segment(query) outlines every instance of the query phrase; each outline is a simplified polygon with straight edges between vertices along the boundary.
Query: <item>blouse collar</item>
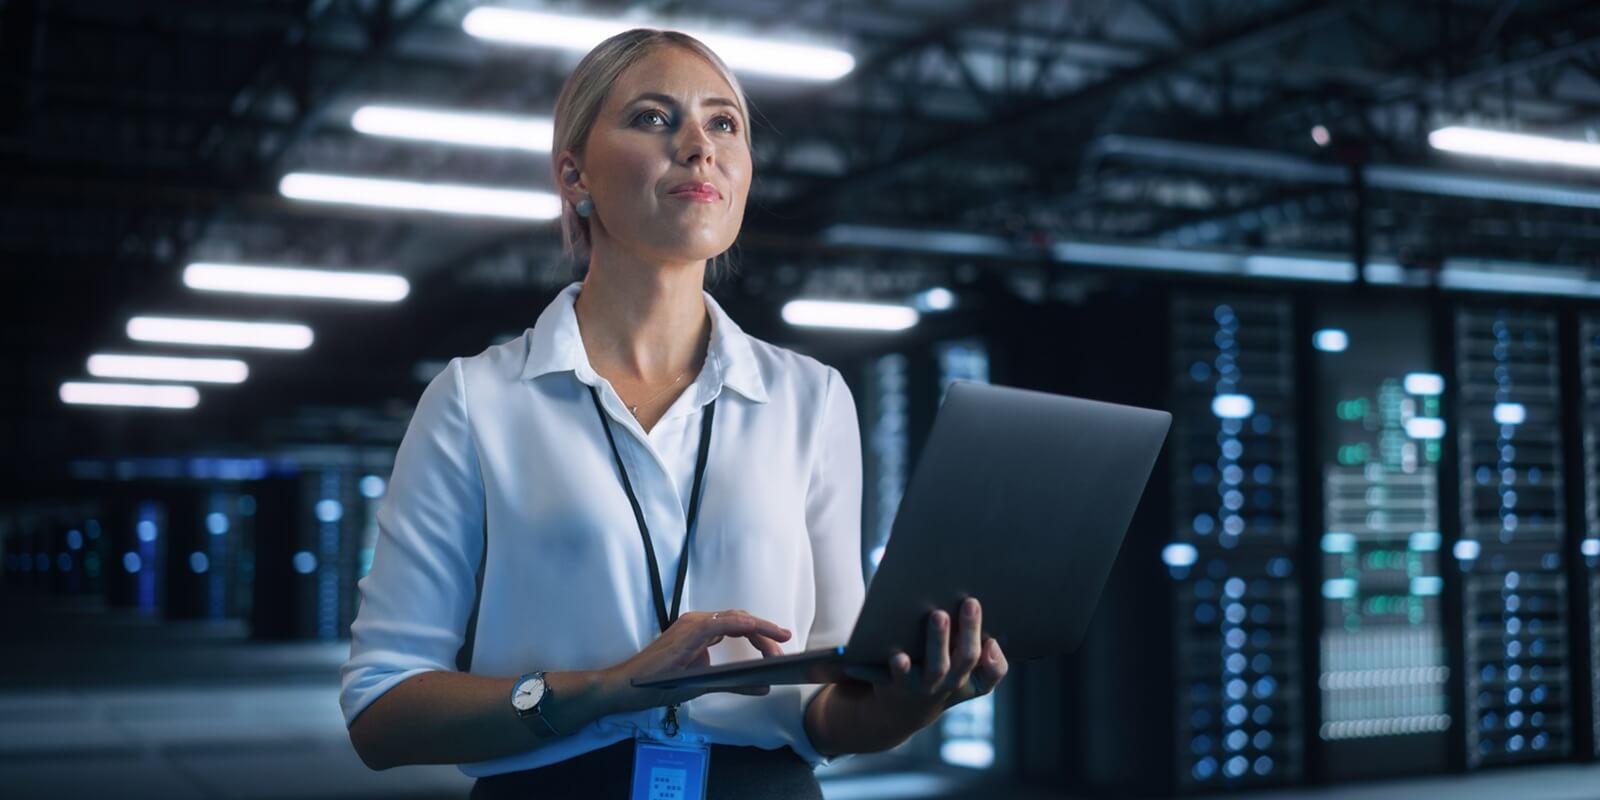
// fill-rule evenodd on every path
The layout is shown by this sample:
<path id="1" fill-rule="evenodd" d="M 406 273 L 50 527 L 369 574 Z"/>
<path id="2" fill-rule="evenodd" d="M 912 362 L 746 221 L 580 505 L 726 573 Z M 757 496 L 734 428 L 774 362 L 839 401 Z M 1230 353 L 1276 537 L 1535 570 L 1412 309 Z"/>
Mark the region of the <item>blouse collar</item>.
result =
<path id="1" fill-rule="evenodd" d="M 520 377 L 526 381 L 551 372 L 572 371 L 585 385 L 595 385 L 600 378 L 590 364 L 579 333 L 575 310 L 575 302 L 583 281 L 575 281 L 564 288 L 540 315 L 529 337 L 528 355 Z M 712 321 L 712 334 L 706 364 L 712 371 L 708 400 L 722 384 L 735 390 L 754 402 L 768 402 L 766 387 L 748 336 L 723 310 L 708 291 L 701 290 Z"/>

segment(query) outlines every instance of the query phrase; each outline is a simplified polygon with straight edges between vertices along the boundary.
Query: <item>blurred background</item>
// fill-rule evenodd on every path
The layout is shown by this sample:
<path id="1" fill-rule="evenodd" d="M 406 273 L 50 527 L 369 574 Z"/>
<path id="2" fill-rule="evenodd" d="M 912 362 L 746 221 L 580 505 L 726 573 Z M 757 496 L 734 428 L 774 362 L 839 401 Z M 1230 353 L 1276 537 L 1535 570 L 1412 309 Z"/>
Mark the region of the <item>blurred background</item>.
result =
<path id="1" fill-rule="evenodd" d="M 549 110 L 581 54 L 607 35 L 640 24 L 701 34 L 744 81 L 753 107 L 756 175 L 732 275 L 712 292 L 749 333 L 837 365 L 857 398 L 866 466 L 862 568 L 870 577 L 928 427 L 951 380 L 987 381 L 1171 410 L 1176 422 L 1081 653 L 1018 665 L 996 695 L 963 706 L 895 752 L 849 759 L 820 773 L 829 798 L 1141 796 L 1567 798 L 1600 796 L 1600 73 L 1600 6 L 1589 0 L 1421 0 L 1383 3 L 1208 0 L 777 0 L 535 3 L 510 0 L 0 0 L 0 597 L 0 794 L 9 797 L 464 797 L 471 782 L 451 766 L 366 771 L 346 740 L 336 686 L 394 452 L 422 388 L 448 360 L 520 336 L 574 272 L 562 259 L 549 168 Z"/>

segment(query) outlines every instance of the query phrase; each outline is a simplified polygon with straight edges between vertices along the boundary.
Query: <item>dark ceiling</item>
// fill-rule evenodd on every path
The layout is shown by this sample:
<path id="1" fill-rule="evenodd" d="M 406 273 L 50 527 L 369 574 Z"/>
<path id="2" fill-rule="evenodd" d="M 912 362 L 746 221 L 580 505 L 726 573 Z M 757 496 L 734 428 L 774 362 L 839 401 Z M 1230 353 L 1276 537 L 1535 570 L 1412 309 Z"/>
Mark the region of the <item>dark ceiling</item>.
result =
<path id="1" fill-rule="evenodd" d="M 243 452 L 305 441 L 393 444 L 420 389 L 419 363 L 475 353 L 501 336 L 522 331 L 569 275 L 553 226 L 307 205 L 280 197 L 276 182 L 288 170 L 307 169 L 548 189 L 548 156 L 368 138 L 350 129 L 351 109 L 372 100 L 545 115 L 578 54 L 487 45 L 461 31 L 468 0 L 0 0 L 0 345 L 13 368 L 0 371 L 0 445 L 9 478 L 58 473 L 69 458 L 130 453 Z M 1342 176 L 1348 162 L 1555 183 L 1600 195 L 1600 182 L 1558 172 L 1441 158 L 1426 147 L 1428 130 L 1457 121 L 1584 139 L 1600 121 L 1600 5 L 1590 0 L 1440 0 L 1436 2 L 1247 2 L 1243 0 L 1102 0 L 1026 2 L 739 0 L 735 2 L 587 2 L 583 13 L 719 20 L 757 34 L 804 32 L 833 38 L 855 53 L 858 67 L 841 81 L 817 85 L 744 77 L 756 114 L 757 178 L 738 252 L 742 273 L 716 291 L 757 336 L 793 337 L 775 321 L 775 305 L 805 290 L 879 295 L 923 287 L 974 259 L 862 252 L 824 243 L 818 232 L 836 223 L 982 232 L 1033 245 L 1078 238 L 1348 253 L 1357 194 Z M 307 353 L 251 356 L 252 378 L 240 387 L 208 390 L 202 407 L 186 415 L 65 407 L 56 396 L 61 381 L 82 378 L 91 351 L 139 351 L 122 330 L 134 313 L 198 313 L 305 321 L 318 335 Z M 1422 264 L 1455 254 L 1600 268 L 1600 205 L 1517 202 L 1369 184 L 1365 191 L 1368 251 Z M 183 265 L 205 258 L 392 270 L 412 280 L 412 296 L 391 308 L 194 295 L 179 282 Z M 1301 176 L 1252 167 L 1250 159 L 1195 157 L 1195 144 L 1292 160 Z M 1319 148 L 1309 134 L 1322 124 L 1335 144 Z"/>

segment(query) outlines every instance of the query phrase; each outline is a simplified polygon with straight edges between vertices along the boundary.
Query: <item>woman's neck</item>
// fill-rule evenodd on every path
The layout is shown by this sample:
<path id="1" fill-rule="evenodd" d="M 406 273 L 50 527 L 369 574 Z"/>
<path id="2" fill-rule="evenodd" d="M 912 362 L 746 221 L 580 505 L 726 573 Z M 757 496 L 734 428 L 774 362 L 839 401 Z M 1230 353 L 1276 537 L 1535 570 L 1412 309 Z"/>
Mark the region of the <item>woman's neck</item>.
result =
<path id="1" fill-rule="evenodd" d="M 693 368 L 704 356 L 703 348 L 708 345 L 711 320 L 702 292 L 705 261 L 673 268 L 650 264 L 629 264 L 615 261 L 599 264 L 592 260 L 575 305 L 580 334 L 592 366 L 608 378 L 620 378 L 647 384 L 664 383 Z"/>

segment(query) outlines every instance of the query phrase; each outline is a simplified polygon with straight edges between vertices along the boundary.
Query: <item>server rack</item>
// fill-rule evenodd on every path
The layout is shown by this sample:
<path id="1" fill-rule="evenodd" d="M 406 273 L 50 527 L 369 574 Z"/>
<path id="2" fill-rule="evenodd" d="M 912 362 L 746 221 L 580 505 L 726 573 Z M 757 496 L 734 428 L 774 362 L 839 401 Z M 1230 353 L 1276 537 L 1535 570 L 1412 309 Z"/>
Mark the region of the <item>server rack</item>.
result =
<path id="1" fill-rule="evenodd" d="M 1186 791 L 1296 782 L 1305 772 L 1300 697 L 1305 685 L 1298 655 L 1302 629 L 1295 561 L 1299 516 L 1294 464 L 1297 443 L 1292 304 L 1282 297 L 1224 299 L 1212 296 L 1179 297 L 1171 302 L 1172 392 L 1173 430 L 1167 446 L 1171 461 L 1173 542 L 1163 553 L 1176 584 L 1173 596 L 1176 695 L 1174 727 L 1177 786 Z"/>
<path id="2" fill-rule="evenodd" d="M 1568 610 L 1568 583 L 1563 560 L 1566 533 L 1556 317 L 1552 312 L 1465 308 L 1455 312 L 1461 531 L 1455 552 L 1462 570 L 1465 757 L 1469 768 L 1560 758 L 1570 754 L 1573 722 Z"/>
<path id="3" fill-rule="evenodd" d="M 1314 702 L 1318 779 L 1329 781 L 1444 770 L 1449 763 L 1450 695 L 1449 633 L 1443 607 L 1441 484 L 1444 455 L 1446 377 L 1437 372 L 1429 319 L 1414 307 L 1362 300 L 1309 307 L 1308 342 L 1315 350 L 1308 397 L 1318 441 L 1315 463 L 1304 479 L 1317 486 L 1320 506 L 1307 520 L 1316 546 L 1307 548 L 1321 568 L 1307 575 L 1306 590 L 1317 593 L 1314 653 L 1318 692 Z"/>
<path id="4" fill-rule="evenodd" d="M 1600 585 L 1600 314 L 1581 314 L 1577 320 L 1575 405 L 1580 420 L 1577 431 L 1581 440 L 1583 471 L 1581 500 L 1584 511 L 1582 531 L 1574 566 L 1583 594 L 1583 602 L 1575 604 L 1583 614 L 1584 624 L 1575 627 L 1587 640 L 1587 659 L 1575 659 L 1575 667 L 1580 664 L 1587 668 L 1574 674 L 1588 676 L 1589 715 L 1588 752 L 1591 757 L 1600 757 L 1600 670 Z"/>

